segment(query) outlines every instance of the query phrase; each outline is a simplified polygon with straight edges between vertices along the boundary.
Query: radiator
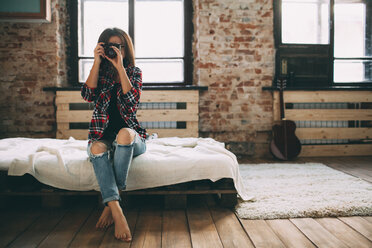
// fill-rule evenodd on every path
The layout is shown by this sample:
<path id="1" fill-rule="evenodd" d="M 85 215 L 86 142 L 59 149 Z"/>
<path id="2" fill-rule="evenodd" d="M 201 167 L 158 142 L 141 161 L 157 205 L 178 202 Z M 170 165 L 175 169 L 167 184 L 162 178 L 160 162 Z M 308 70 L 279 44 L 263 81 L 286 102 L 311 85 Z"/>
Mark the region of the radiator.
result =
<path id="1" fill-rule="evenodd" d="M 165 128 L 170 129 L 177 129 L 177 121 L 167 121 L 141 122 L 140 120 L 140 124 L 143 128 L 150 129 L 161 129 Z M 148 109 L 180 109 L 177 103 L 175 102 L 165 102 L 153 103 L 149 102 L 151 103 L 140 103 L 138 108 L 139 110 Z"/>
<path id="2" fill-rule="evenodd" d="M 309 128 L 330 127 L 349 127 L 349 121 L 295 121 L 297 128 Z M 293 109 L 348 109 L 348 103 L 293 103 Z M 300 139 L 301 144 L 342 144 L 349 143 L 349 139 Z"/>

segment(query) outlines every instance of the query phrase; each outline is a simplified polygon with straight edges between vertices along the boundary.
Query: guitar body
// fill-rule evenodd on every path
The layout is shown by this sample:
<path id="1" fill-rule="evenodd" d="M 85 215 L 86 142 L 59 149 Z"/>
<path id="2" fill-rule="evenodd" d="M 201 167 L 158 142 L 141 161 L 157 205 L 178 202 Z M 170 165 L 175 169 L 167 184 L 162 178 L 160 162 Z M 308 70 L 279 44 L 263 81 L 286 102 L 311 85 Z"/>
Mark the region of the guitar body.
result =
<path id="1" fill-rule="evenodd" d="M 298 156 L 301 151 L 301 145 L 300 140 L 296 137 L 295 133 L 296 125 L 294 121 L 290 120 L 286 120 L 284 117 L 284 109 L 283 90 L 286 80 L 278 80 L 280 87 L 280 110 L 281 120 L 276 123 L 272 128 L 273 134 L 273 138 L 270 144 L 270 151 L 272 155 L 276 158 L 283 160 L 289 160 L 294 158 Z"/>
<path id="2" fill-rule="evenodd" d="M 299 140 L 295 134 L 296 125 L 293 121 L 289 120 L 282 120 L 278 123 L 272 127 L 273 134 L 273 138 L 270 145 L 270 150 L 273 156 L 279 159 L 284 160 L 289 160 L 294 158 L 298 156 L 301 151 L 301 144 Z"/>

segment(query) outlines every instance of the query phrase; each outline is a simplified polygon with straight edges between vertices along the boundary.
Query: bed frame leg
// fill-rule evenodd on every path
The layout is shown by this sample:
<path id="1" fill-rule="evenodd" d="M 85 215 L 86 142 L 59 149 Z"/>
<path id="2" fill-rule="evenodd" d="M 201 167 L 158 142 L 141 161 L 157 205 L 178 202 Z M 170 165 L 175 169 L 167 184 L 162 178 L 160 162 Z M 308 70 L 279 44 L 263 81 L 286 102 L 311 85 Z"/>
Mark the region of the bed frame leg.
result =
<path id="1" fill-rule="evenodd" d="M 187 203 L 187 195 L 185 194 L 175 195 L 171 194 L 173 195 L 164 195 L 164 209 L 186 209 Z"/>
<path id="2" fill-rule="evenodd" d="M 222 194 L 218 193 L 220 196 L 219 204 L 224 207 L 229 208 L 234 208 L 237 203 L 237 194 L 235 193 L 228 193 Z"/>

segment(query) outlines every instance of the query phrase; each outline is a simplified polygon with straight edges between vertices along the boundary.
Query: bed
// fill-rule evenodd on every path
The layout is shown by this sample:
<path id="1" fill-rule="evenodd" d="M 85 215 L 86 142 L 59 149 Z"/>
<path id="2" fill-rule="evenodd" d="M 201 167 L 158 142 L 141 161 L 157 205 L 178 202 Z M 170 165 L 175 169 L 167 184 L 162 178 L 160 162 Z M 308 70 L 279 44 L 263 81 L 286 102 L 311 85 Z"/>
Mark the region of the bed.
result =
<path id="1" fill-rule="evenodd" d="M 222 143 L 210 138 L 193 138 L 168 137 L 164 138 L 156 138 L 147 140 L 147 151 L 133 159 L 128 175 L 126 193 L 148 194 L 152 192 L 160 194 L 163 186 L 184 185 L 189 182 L 202 181 L 216 182 L 222 179 L 230 179 L 234 187 L 217 188 L 204 188 L 203 193 L 220 193 L 230 197 L 230 201 L 234 202 L 231 196 L 239 197 L 243 200 L 249 200 L 253 198 L 243 184 L 239 172 L 239 166 L 235 155 L 226 149 Z M 71 137 L 67 139 L 37 138 L 8 138 L 0 140 L 0 171 L 8 176 L 21 176 L 29 174 L 43 184 L 59 189 L 78 192 L 94 191 L 99 193 L 99 188 L 92 165 L 87 155 L 86 150 L 88 140 L 78 140 Z M 175 197 L 173 200 L 177 201 L 177 197 L 184 197 L 188 194 L 197 192 L 195 188 L 191 190 L 184 187 L 180 187 L 169 190 L 168 195 Z"/>

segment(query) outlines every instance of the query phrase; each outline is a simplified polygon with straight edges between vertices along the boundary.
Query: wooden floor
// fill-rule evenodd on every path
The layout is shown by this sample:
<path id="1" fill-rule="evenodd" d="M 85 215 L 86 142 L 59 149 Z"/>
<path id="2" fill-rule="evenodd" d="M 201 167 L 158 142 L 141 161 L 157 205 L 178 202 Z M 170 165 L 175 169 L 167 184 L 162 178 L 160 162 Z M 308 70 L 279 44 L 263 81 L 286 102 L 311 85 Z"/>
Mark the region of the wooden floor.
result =
<path id="1" fill-rule="evenodd" d="M 95 225 L 102 211 L 101 206 L 97 204 L 97 199 L 90 196 L 79 197 L 71 196 L 68 201 L 67 208 L 56 210 L 39 209 L 35 201 L 25 198 L 17 198 L 10 203 L 11 207 L 0 212 L 0 247 L 138 247 L 242 247 L 327 247 L 372 247 L 372 216 L 362 216 L 331 218 L 302 218 L 267 220 L 251 220 L 239 219 L 232 210 L 219 207 L 216 203 L 214 196 L 189 195 L 187 210 L 167 210 L 163 208 L 161 196 L 142 196 L 137 207 L 123 210 L 127 218 L 133 237 L 132 243 L 126 243 L 115 239 L 113 225 L 105 230 L 96 230 Z M 361 178 L 372 183 L 372 157 L 341 157 L 337 158 L 302 158 L 292 162 L 320 162 L 347 173 Z M 239 163 L 266 163 L 279 162 L 269 159 L 258 159 L 240 158 Z"/>

